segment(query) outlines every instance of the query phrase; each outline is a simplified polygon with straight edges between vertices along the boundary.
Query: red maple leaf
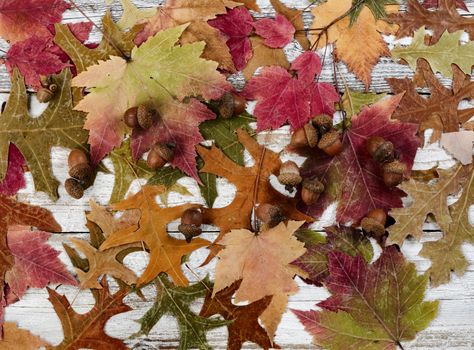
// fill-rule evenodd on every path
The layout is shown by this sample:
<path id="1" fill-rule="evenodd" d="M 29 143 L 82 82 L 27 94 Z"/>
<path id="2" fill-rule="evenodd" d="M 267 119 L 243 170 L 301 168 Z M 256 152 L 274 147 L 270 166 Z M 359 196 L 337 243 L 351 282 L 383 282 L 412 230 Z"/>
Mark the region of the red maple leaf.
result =
<path id="1" fill-rule="evenodd" d="M 6 273 L 5 280 L 8 285 L 6 289 L 6 294 L 7 304 L 10 304 L 20 299 L 24 294 L 28 287 L 39 288 L 44 288 L 50 283 L 59 283 L 77 286 L 77 282 L 67 270 L 64 264 L 60 261 L 58 257 L 60 253 L 48 245 L 47 241 L 52 234 L 41 231 L 31 231 L 29 227 L 25 226 L 13 226 L 9 228 L 7 238 L 8 242 L 8 246 L 14 258 L 14 267 Z"/>
<path id="2" fill-rule="evenodd" d="M 6 174 L 4 178 L 0 183 L 0 193 L 9 196 L 14 196 L 18 191 L 26 186 L 26 182 L 24 176 L 24 172 L 23 168 L 26 166 L 26 162 L 22 154 L 14 144 L 10 144 L 9 148 L 8 157 L 8 166 Z"/>
<path id="3" fill-rule="evenodd" d="M 61 21 L 63 12 L 69 8 L 69 4 L 62 0 L 0 0 L 0 37 L 12 43 L 24 40 L 34 35 L 41 37 L 50 37 L 50 32 L 48 26 Z"/>
<path id="4" fill-rule="evenodd" d="M 292 23 L 285 17 L 281 15 L 277 15 L 275 19 L 267 18 L 256 21 L 253 25 L 256 30 L 256 33 L 266 40 L 263 42 L 268 46 L 274 48 L 282 48 L 288 44 L 293 40 L 294 35 L 296 31 Z"/>
<path id="5" fill-rule="evenodd" d="M 398 95 L 382 100 L 372 106 L 364 108 L 360 114 L 352 118 L 352 127 L 344 134 L 343 141 L 344 151 L 335 157 L 330 157 L 317 148 L 311 150 L 308 158 L 304 163 L 302 173 L 304 177 L 310 177 L 317 176 L 324 184 L 326 189 L 316 204 L 305 208 L 306 213 L 314 217 L 321 215 L 328 205 L 337 200 L 337 218 L 338 223 L 359 222 L 371 209 L 380 208 L 387 211 L 393 208 L 403 207 L 401 198 L 405 196 L 404 192 L 398 188 L 388 188 L 383 181 L 381 168 L 368 153 L 366 143 L 371 136 L 379 136 L 393 143 L 395 148 L 400 155 L 400 161 L 407 166 L 408 172 L 412 168 L 419 141 L 416 135 L 419 125 L 390 120 L 390 117 L 400 102 L 403 95 Z"/>
<path id="6" fill-rule="evenodd" d="M 224 15 L 220 15 L 215 19 L 208 21 L 209 25 L 219 30 L 227 36 L 227 45 L 233 58 L 234 64 L 237 70 L 243 70 L 253 55 L 252 46 L 249 37 L 253 30 L 253 19 L 249 11 L 244 7 L 238 7 L 228 11 L 228 13 Z"/>
<path id="7" fill-rule="evenodd" d="M 257 130 L 261 131 L 269 128 L 276 129 L 281 127 L 287 120 L 293 129 L 301 128 L 316 115 L 325 114 L 331 115 L 335 112 L 334 103 L 339 100 L 339 96 L 333 86 L 327 83 L 320 83 L 314 82 L 314 78 L 321 70 L 321 62 L 319 56 L 311 51 L 307 51 L 298 57 L 292 64 L 291 69 L 297 73 L 296 79 L 285 68 L 274 66 L 264 68 L 259 76 L 254 77 L 246 86 L 242 94 L 248 99 L 258 101 L 254 113 L 257 119 Z"/>
<path id="8" fill-rule="evenodd" d="M 422 5 L 424 7 L 428 9 L 433 8 L 438 8 L 439 6 L 439 0 L 425 0 Z M 455 0 L 456 6 L 456 7 L 466 11 L 469 11 L 464 1 L 462 0 Z"/>

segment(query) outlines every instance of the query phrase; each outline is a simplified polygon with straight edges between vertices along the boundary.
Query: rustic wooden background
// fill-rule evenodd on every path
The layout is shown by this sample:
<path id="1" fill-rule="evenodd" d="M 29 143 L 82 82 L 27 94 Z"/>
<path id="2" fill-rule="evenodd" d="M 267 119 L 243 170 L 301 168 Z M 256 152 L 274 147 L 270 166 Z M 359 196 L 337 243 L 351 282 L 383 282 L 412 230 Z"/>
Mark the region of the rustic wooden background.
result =
<path id="1" fill-rule="evenodd" d="M 472 264 L 463 277 L 453 276 L 450 284 L 428 290 L 427 299 L 439 299 L 441 303 L 439 315 L 426 331 L 420 333 L 416 340 L 403 344 L 406 350 L 450 349 L 465 350 L 474 349 L 474 269 Z M 64 233 L 52 236 L 49 243 L 62 252 L 61 258 L 73 270 L 61 245 L 72 237 L 87 238 L 84 211 L 89 209 L 88 200 L 92 198 L 104 205 L 108 204 L 114 180 L 113 175 L 99 174 L 94 186 L 87 191 L 82 200 L 72 200 L 61 186 L 59 190 L 61 198 L 53 203 L 44 193 L 34 193 L 31 176 L 27 174 L 28 186 L 18 194 L 20 200 L 45 207 L 51 210 L 63 228 Z M 147 302 L 132 295 L 126 299 L 134 311 L 114 317 L 106 326 L 107 332 L 113 336 L 124 339 L 132 349 L 176 349 L 179 336 L 175 321 L 169 317 L 163 318 L 147 337 L 138 339 L 128 338 L 140 328 L 133 320 L 138 319 L 153 304 L 154 290 L 151 286 L 146 290 Z M 18 322 L 20 326 L 30 330 L 53 344 L 59 343 L 62 339 L 61 325 L 47 299 L 46 290 L 31 289 L 21 301 L 7 308 L 6 320 Z M 312 349 L 311 339 L 291 313 L 287 312 L 277 332 L 276 341 L 283 349 Z M 374 69 L 371 92 L 390 92 L 384 78 L 412 76 L 413 72 L 407 66 L 398 64 L 384 57 Z M 445 168 L 452 167 L 454 160 L 436 144 L 427 144 L 417 153 L 415 169 L 428 169 L 434 166 Z M 300 281 L 301 291 L 290 299 L 290 308 L 308 309 L 328 295 L 324 289 L 306 285 Z M 66 294 L 78 312 L 85 313 L 93 306 L 93 299 L 89 291 L 78 292 L 74 287 L 58 286 L 58 292 Z M 402 249 L 407 258 L 415 263 L 419 272 L 423 273 L 429 266 L 429 261 L 418 256 L 422 243 L 407 240 Z M 195 181 L 183 178 L 180 183 L 188 188 L 192 195 L 184 197 L 173 193 L 168 201 L 170 206 L 188 202 L 203 203 Z M 76 0 L 77 4 L 91 20 L 100 25 L 100 20 L 106 9 L 104 1 Z M 288 128 L 282 128 L 258 139 L 272 149 L 279 151 L 289 142 Z M 57 148 L 52 151 L 55 176 L 63 183 L 67 176 L 66 160 L 69 150 Z M 212 271 L 214 263 L 204 270 L 197 268 L 207 252 L 202 250 L 192 255 L 190 264 L 193 271 L 183 268 L 190 279 L 195 280 Z M 223 206 L 231 202 L 236 188 L 225 180 L 218 180 L 219 197 L 215 205 Z M 227 330 L 223 327 L 208 334 L 211 345 L 218 349 L 226 349 Z M 126 258 L 126 264 L 140 273 L 147 264 L 147 253 L 135 253 Z M 350 88 L 362 91 L 363 87 L 347 70 L 343 64 L 338 64 L 339 82 L 343 76 Z M 0 102 L 7 100 L 10 85 L 8 75 L 3 66 L 0 71 Z M 422 242 L 439 239 L 441 235 L 435 224 L 426 224 Z M 319 228 L 334 222 L 334 206 L 332 206 L 314 227 Z M 328 55 L 321 80 L 334 83 L 331 59 Z M 73 9 L 65 14 L 65 22 L 87 21 L 79 11 Z M 258 16 L 273 16 L 274 12 L 268 0 L 258 0 L 262 11 Z M 134 0 L 138 7 L 145 8 L 155 7 L 163 1 L 149 0 Z M 283 0 L 289 6 L 304 9 L 308 4 L 308 0 Z M 33 97 L 31 107 L 33 115 L 39 115 L 44 108 Z M 291 61 L 300 51 L 298 44 L 288 46 L 287 53 Z M 462 248 L 471 263 L 474 259 L 474 246 L 466 245 Z M 215 228 L 206 227 L 205 238 L 214 238 L 217 233 Z M 117 0 L 112 7 L 113 16 L 119 17 L 122 12 Z M 172 223 L 169 228 L 170 232 L 177 235 L 177 223 Z M 101 34 L 95 30 L 90 40 L 97 41 Z M 470 11 L 474 13 L 474 0 L 467 0 Z M 140 185 L 139 180 L 132 185 L 131 191 L 136 191 Z M 312 16 L 308 10 L 304 19 L 309 23 Z M 473 107 L 474 103 L 465 102 L 461 107 Z M 386 41 L 393 46 L 394 39 L 387 36 Z M 257 348 L 254 344 L 246 344 L 245 349 Z M 242 86 L 242 80 L 236 76 L 235 83 Z M 296 158 L 288 154 L 283 154 L 283 159 Z M 471 215 L 474 223 L 474 206 L 471 206 Z M 107 167 L 113 169 L 111 162 L 106 160 Z M 443 83 L 449 85 L 451 81 L 444 79 Z M 196 311 L 201 306 L 196 304 Z M 363 50 L 362 37 L 360 44 Z M 464 16 L 470 13 L 462 12 Z"/>

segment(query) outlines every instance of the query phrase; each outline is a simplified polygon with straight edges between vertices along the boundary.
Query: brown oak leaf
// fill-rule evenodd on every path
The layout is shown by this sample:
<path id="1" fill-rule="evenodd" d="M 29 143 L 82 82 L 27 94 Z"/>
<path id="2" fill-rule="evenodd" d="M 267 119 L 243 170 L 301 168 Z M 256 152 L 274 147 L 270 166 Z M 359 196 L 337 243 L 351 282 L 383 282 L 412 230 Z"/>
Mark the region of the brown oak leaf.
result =
<path id="1" fill-rule="evenodd" d="M 4 338 L 0 342 L 0 349 L 3 350 L 36 350 L 40 348 L 48 345 L 48 343 L 44 341 L 35 335 L 31 333 L 27 330 L 19 328 L 15 323 L 9 322 L 4 323 Z"/>

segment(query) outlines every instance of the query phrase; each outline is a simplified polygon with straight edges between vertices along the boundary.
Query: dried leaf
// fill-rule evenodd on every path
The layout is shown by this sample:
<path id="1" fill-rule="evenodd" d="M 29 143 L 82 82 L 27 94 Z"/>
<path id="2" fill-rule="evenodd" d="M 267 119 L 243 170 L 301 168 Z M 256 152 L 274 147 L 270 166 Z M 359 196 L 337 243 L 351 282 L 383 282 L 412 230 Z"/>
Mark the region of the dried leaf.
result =
<path id="1" fill-rule="evenodd" d="M 21 189 L 26 188 L 26 181 L 24 175 L 24 167 L 26 166 L 26 162 L 22 154 L 14 144 L 10 144 L 8 152 L 8 163 L 7 170 L 5 176 L 1 182 L 0 180 L 0 193 L 9 196 L 13 196 Z"/>
<path id="2" fill-rule="evenodd" d="M 131 0 L 120 0 L 123 10 L 123 15 L 117 23 L 117 25 L 121 30 L 125 30 L 131 28 L 135 25 L 145 23 L 147 20 L 155 15 L 158 10 L 154 8 L 150 9 L 138 9 L 135 5 Z M 106 1 L 111 2 L 110 0 Z"/>
<path id="3" fill-rule="evenodd" d="M 253 35 L 250 39 L 251 45 L 253 49 L 253 54 L 245 68 L 243 69 L 243 73 L 246 80 L 250 79 L 258 68 L 262 67 L 275 65 L 285 69 L 289 69 L 290 65 L 282 49 L 275 49 L 271 48 L 264 44 L 264 42 L 262 38 Z"/>
<path id="4" fill-rule="evenodd" d="M 342 97 L 342 105 L 344 110 L 347 114 L 347 116 L 351 117 L 359 114 L 362 110 L 364 106 L 369 106 L 386 97 L 386 94 L 367 93 L 363 93 L 351 90 L 346 88 L 343 96 Z"/>
<path id="5" fill-rule="evenodd" d="M 303 20 L 302 11 L 286 7 L 280 0 L 270 0 L 271 3 L 276 12 L 286 17 L 293 25 L 296 30 L 295 38 L 301 45 L 303 50 L 310 50 L 310 44 L 309 40 L 306 35 L 304 24 Z"/>
<path id="6" fill-rule="evenodd" d="M 440 6 L 439 1 L 440 0 L 424 0 L 422 4 L 424 8 L 437 8 Z M 455 0 L 456 7 L 462 9 L 466 11 L 468 11 L 468 9 L 465 3 L 464 4 L 464 0 Z"/>
<path id="7" fill-rule="evenodd" d="M 293 39 L 296 30 L 290 21 L 286 17 L 281 15 L 277 15 L 275 19 L 265 18 L 257 21 L 253 23 L 255 29 L 257 34 L 264 38 L 264 43 L 268 46 L 272 48 L 282 48 L 289 44 Z"/>
<path id="8" fill-rule="evenodd" d="M 361 1 L 357 0 L 353 0 L 352 5 L 354 9 L 349 16 L 351 25 L 355 23 L 359 16 L 363 8 L 366 7 L 371 11 L 373 15 L 376 20 L 383 19 L 388 15 L 385 8 L 388 5 L 396 5 L 399 3 L 395 0 L 363 0 Z"/>
<path id="9" fill-rule="evenodd" d="M 464 165 L 470 164 L 472 163 L 473 151 L 472 147 L 474 140 L 474 131 L 458 131 L 460 132 L 446 133 L 441 135 L 440 145 L 444 148 L 450 153 L 458 160 Z"/>
<path id="10" fill-rule="evenodd" d="M 5 350 L 16 350 L 20 349 L 25 350 L 36 350 L 42 347 L 48 346 L 49 344 L 35 335 L 26 330 L 17 327 L 16 323 L 9 322 L 5 322 L 3 329 L 4 335 L 3 340 L 0 341 L 0 349 Z"/>

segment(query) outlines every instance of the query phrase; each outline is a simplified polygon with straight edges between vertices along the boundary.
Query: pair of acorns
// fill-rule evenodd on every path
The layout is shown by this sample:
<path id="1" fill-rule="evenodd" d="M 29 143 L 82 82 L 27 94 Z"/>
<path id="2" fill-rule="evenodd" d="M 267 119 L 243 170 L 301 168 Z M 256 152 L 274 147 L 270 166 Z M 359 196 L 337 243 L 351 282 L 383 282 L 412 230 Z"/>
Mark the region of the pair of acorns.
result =
<path id="1" fill-rule="evenodd" d="M 360 225 L 363 230 L 368 234 L 378 238 L 382 237 L 385 233 L 385 225 L 387 220 L 387 216 L 384 210 L 380 209 L 381 208 L 377 208 L 372 210 L 361 220 Z"/>
<path id="2" fill-rule="evenodd" d="M 367 141 L 367 152 L 371 155 L 375 162 L 377 162 L 382 169 L 383 173 L 383 182 L 389 187 L 394 187 L 403 182 L 405 173 L 407 169 L 406 165 L 402 163 L 398 160 L 398 156 L 395 151 L 393 143 L 379 136 L 372 136 Z"/>
<path id="3" fill-rule="evenodd" d="M 51 101 L 54 96 L 56 91 L 58 90 L 58 86 L 54 83 L 53 84 L 52 80 L 50 76 L 41 76 L 40 78 L 41 86 L 36 95 L 37 100 L 41 103 L 46 103 L 50 101 Z"/>
<path id="4" fill-rule="evenodd" d="M 301 198 L 303 202 L 307 205 L 312 205 L 316 203 L 322 193 L 324 192 L 325 188 L 324 184 L 316 177 L 307 178 L 303 180 L 300 174 L 300 170 L 296 163 L 292 161 L 285 161 L 280 168 L 279 174 L 278 178 L 279 182 L 283 184 L 287 190 L 291 192 L 296 185 L 302 184 L 301 189 Z"/>
<path id="5" fill-rule="evenodd" d="M 79 199 L 83 197 L 84 191 L 92 185 L 94 178 L 94 170 L 90 165 L 89 160 L 86 154 L 83 150 L 79 149 L 75 149 L 70 152 L 68 157 L 69 175 L 71 177 L 67 179 L 65 183 L 65 188 L 68 194 L 75 199 Z"/>
<path id="6" fill-rule="evenodd" d="M 343 144 L 342 144 L 339 132 L 334 127 L 332 118 L 323 114 L 313 118 L 311 122 L 307 124 L 302 128 L 298 129 L 293 133 L 290 144 L 290 147 L 295 148 L 309 147 L 311 148 L 318 147 L 331 157 L 341 153 L 343 150 Z"/>
<path id="7" fill-rule="evenodd" d="M 236 94 L 231 93 L 227 91 L 217 102 L 217 110 L 222 118 L 226 119 L 242 114 L 246 109 L 246 100 L 242 97 Z"/>

